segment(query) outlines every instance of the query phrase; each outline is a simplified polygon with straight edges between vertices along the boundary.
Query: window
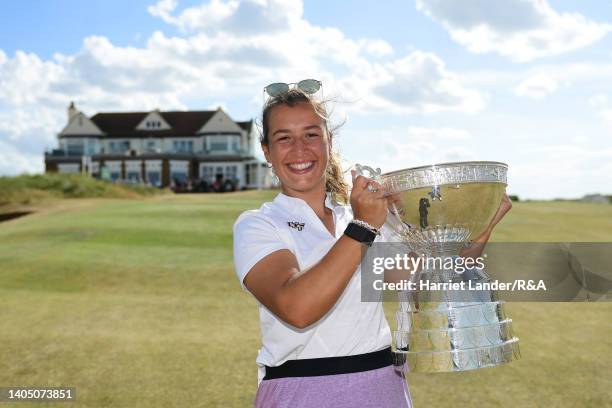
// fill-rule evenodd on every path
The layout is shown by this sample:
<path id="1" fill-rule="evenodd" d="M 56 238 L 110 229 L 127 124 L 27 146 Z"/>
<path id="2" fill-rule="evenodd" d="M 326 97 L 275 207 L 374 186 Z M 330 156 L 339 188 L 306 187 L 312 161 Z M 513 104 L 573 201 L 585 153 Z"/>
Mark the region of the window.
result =
<path id="1" fill-rule="evenodd" d="M 237 166 L 235 165 L 225 166 L 225 172 L 224 177 L 225 179 L 234 180 L 237 178 Z"/>
<path id="2" fill-rule="evenodd" d="M 147 180 L 150 184 L 154 186 L 159 187 L 161 186 L 161 182 L 160 173 L 159 171 L 150 171 L 146 173 Z"/>
<path id="3" fill-rule="evenodd" d="M 212 152 L 227 152 L 228 150 L 228 138 L 223 136 L 211 136 L 209 139 L 209 150 Z"/>
<path id="4" fill-rule="evenodd" d="M 98 142 L 99 141 L 94 138 L 88 138 L 84 139 L 84 154 L 87 155 L 91 155 L 99 153 L 99 146 Z"/>
<path id="5" fill-rule="evenodd" d="M 214 181 L 217 177 L 222 176 L 223 180 L 228 180 L 228 179 L 233 181 L 237 179 L 237 174 L 238 170 L 237 165 L 216 166 L 212 165 L 202 165 L 200 168 L 200 177 L 207 181 Z"/>
<path id="6" fill-rule="evenodd" d="M 240 135 L 235 134 L 231 134 L 223 135 L 218 134 L 216 135 L 210 135 L 206 137 L 206 145 L 208 149 L 211 153 L 240 153 L 241 149 L 241 142 Z"/>
<path id="7" fill-rule="evenodd" d="M 257 176 L 257 165 L 258 164 L 255 163 L 247 165 L 247 184 L 256 184 L 258 183 Z"/>
<path id="8" fill-rule="evenodd" d="M 75 143 L 73 142 L 68 142 L 67 147 L 67 152 L 69 156 L 74 155 L 76 156 L 85 154 L 84 153 L 84 146 L 82 142 Z"/>
<path id="9" fill-rule="evenodd" d="M 238 136 L 234 136 L 233 138 L 232 136 L 232 141 L 231 146 L 232 152 L 237 153 L 241 152 L 240 151 L 240 137 Z"/>
<path id="10" fill-rule="evenodd" d="M 127 173 L 127 180 L 131 182 L 138 183 L 140 182 L 140 174 L 139 172 L 131 171 Z"/>
<path id="11" fill-rule="evenodd" d="M 172 160 L 169 162 L 170 172 L 170 181 L 176 184 L 185 185 L 188 179 L 189 161 L 176 161 Z"/>
<path id="12" fill-rule="evenodd" d="M 109 151 L 112 153 L 124 153 L 130 149 L 130 142 L 128 141 L 110 141 L 109 144 Z"/>
<path id="13" fill-rule="evenodd" d="M 146 128 L 154 129 L 158 128 L 157 129 L 161 128 L 161 121 L 147 121 L 145 125 Z"/>
<path id="14" fill-rule="evenodd" d="M 201 178 L 208 182 L 210 182 L 214 181 L 214 168 L 210 166 L 202 166 L 201 169 Z"/>
<path id="15" fill-rule="evenodd" d="M 173 148 L 174 152 L 181 153 L 192 153 L 193 151 L 193 141 L 189 140 L 185 141 L 186 140 L 180 140 L 178 141 L 173 141 Z"/>
<path id="16" fill-rule="evenodd" d="M 187 181 L 187 173 L 182 171 L 176 171 L 171 173 L 171 180 L 175 182 L 176 183 L 185 184 Z"/>
<path id="17" fill-rule="evenodd" d="M 146 148 L 145 146 L 146 151 L 151 152 L 155 152 L 156 150 L 156 141 L 154 140 L 147 140 L 146 143 Z"/>

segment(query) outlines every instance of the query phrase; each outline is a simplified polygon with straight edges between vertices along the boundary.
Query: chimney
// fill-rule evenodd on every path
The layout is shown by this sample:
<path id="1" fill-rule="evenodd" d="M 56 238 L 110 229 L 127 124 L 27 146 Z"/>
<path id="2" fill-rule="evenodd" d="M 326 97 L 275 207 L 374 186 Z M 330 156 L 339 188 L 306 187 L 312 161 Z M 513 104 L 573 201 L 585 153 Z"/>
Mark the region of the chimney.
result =
<path id="1" fill-rule="evenodd" d="M 71 101 L 69 106 L 68 109 L 68 123 L 70 123 L 70 122 L 74 116 L 78 114 L 78 112 L 75 106 L 73 101 Z"/>

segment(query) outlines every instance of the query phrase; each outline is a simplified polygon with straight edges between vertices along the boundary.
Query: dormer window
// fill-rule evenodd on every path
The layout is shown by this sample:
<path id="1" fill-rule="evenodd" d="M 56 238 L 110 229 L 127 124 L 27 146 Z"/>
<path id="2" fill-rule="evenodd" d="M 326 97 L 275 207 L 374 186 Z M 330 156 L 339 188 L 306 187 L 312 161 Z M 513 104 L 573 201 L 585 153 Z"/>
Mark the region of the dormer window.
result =
<path id="1" fill-rule="evenodd" d="M 161 121 L 147 121 L 145 125 L 147 127 L 145 128 L 153 129 L 157 129 L 161 128 Z"/>

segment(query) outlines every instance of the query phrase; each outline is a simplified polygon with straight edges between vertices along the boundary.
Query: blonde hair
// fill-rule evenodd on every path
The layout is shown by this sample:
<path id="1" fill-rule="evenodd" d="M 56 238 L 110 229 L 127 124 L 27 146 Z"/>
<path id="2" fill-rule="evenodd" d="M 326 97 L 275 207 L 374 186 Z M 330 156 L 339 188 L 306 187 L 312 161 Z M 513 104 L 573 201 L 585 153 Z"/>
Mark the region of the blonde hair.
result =
<path id="1" fill-rule="evenodd" d="M 269 117 L 272 110 L 275 106 L 285 105 L 293 107 L 300 103 L 307 103 L 311 105 L 316 113 L 322 120 L 331 142 L 337 128 L 331 129 L 329 122 L 329 116 L 324 102 L 316 100 L 299 89 L 295 88 L 269 99 L 266 103 L 263 110 L 261 119 L 262 129 L 260 140 L 261 145 L 269 146 Z M 340 163 L 340 158 L 338 152 L 332 151 L 330 155 L 326 171 L 326 191 L 331 193 L 332 199 L 339 203 L 347 204 L 349 201 L 349 187 L 344 178 Z"/>

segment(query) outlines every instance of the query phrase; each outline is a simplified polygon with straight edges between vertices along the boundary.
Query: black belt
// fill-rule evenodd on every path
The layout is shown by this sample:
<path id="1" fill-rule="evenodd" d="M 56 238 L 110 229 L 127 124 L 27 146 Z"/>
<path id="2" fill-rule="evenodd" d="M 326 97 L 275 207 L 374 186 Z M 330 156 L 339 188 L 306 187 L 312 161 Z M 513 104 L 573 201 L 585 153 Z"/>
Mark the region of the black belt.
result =
<path id="1" fill-rule="evenodd" d="M 273 367 L 265 366 L 266 373 L 263 380 L 265 380 L 288 377 L 305 377 L 344 374 L 366 371 L 386 367 L 392 364 L 392 359 L 391 348 L 390 347 L 374 352 L 356 355 L 294 360 L 289 360 L 279 366 Z"/>

